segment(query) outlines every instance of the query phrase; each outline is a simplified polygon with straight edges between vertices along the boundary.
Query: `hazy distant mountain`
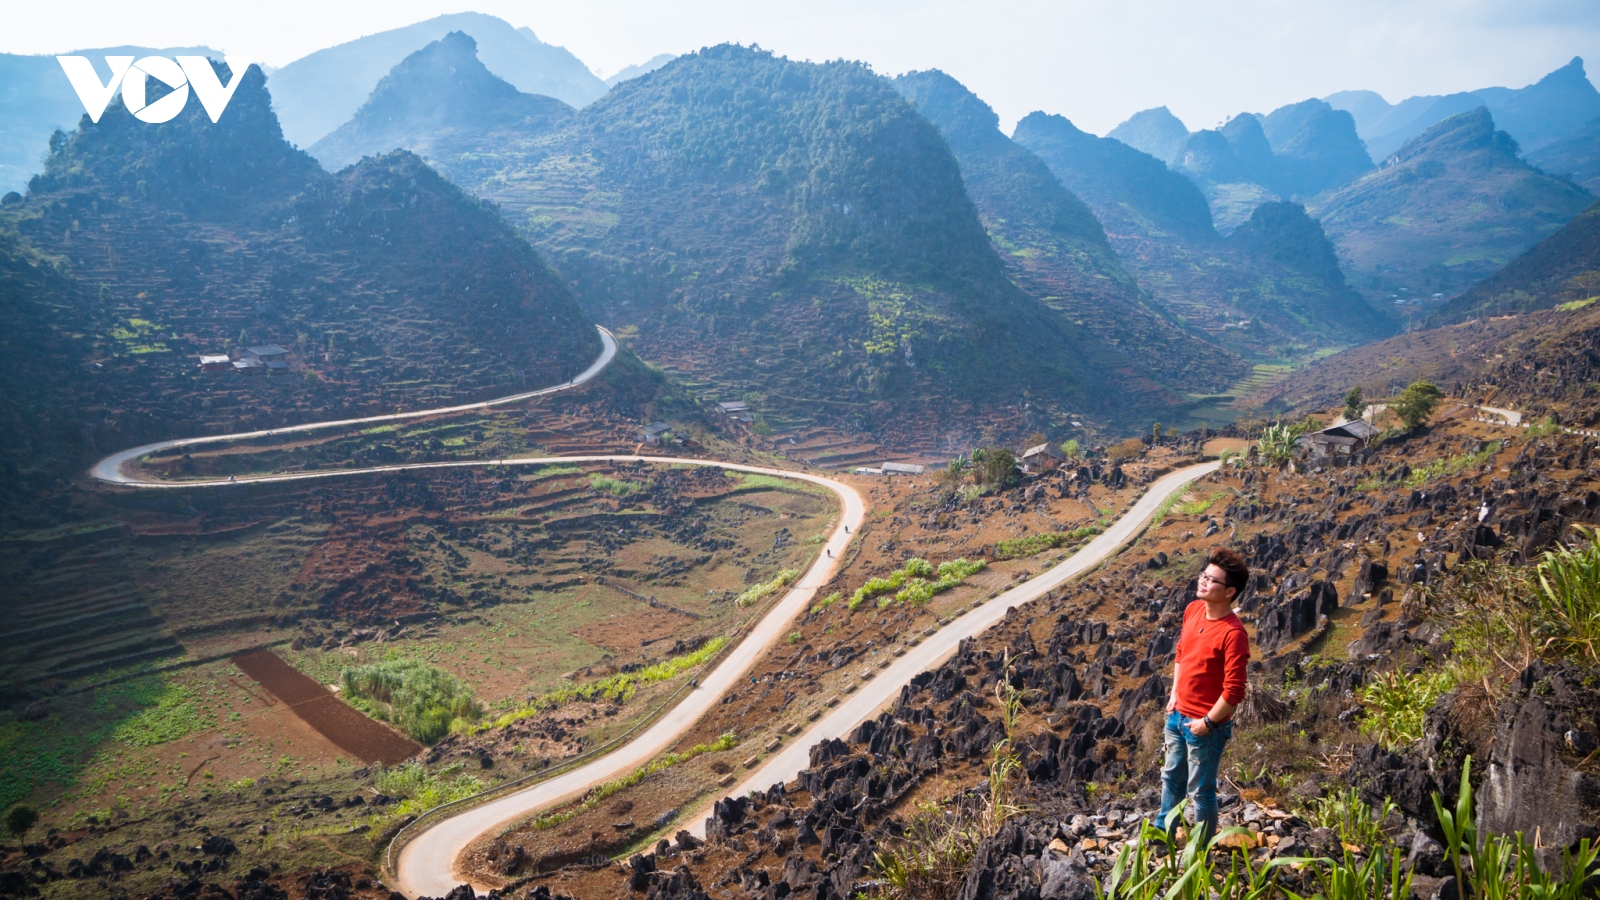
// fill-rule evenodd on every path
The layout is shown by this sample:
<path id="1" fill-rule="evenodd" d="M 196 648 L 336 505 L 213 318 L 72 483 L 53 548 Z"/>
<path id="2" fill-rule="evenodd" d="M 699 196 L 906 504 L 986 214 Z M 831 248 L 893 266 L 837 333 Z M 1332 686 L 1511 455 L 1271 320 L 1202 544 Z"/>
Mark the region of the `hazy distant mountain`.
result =
<path id="1" fill-rule="evenodd" d="M 1109 234 L 1130 233 L 1173 233 L 1189 239 L 1216 242 L 1217 237 L 1205 198 L 1193 182 L 1150 155 L 1112 138 L 1101 138 L 1080 130 L 1064 117 L 1035 111 L 1018 123 L 1012 139 L 1042 157 L 1064 184 L 1092 207 Z"/>
<path id="2" fill-rule="evenodd" d="M 1111 131 L 1107 136 L 1115 139 L 1161 160 L 1171 166 L 1177 164 L 1190 133 L 1184 123 L 1169 111 L 1166 106 L 1156 108 L 1140 111 Z"/>
<path id="3" fill-rule="evenodd" d="M 1373 159 L 1383 160 L 1431 126 L 1451 116 L 1485 106 L 1499 125 L 1529 153 L 1575 130 L 1600 115 L 1600 96 L 1585 74 L 1582 59 L 1575 57 L 1570 63 L 1546 75 L 1536 83 L 1520 89 L 1494 87 L 1447 95 L 1414 96 L 1392 105 L 1372 91 L 1343 91 L 1324 98 L 1334 108 L 1350 111 Z"/>
<path id="4" fill-rule="evenodd" d="M 1592 195 L 1600 196 L 1600 118 L 1526 156 L 1528 162 L 1549 173 L 1570 178 L 1589 190 Z"/>
<path id="5" fill-rule="evenodd" d="M 573 108 L 554 98 L 523 93 L 490 72 L 478 58 L 474 39 L 462 32 L 452 32 L 405 58 L 380 81 L 368 100 L 351 119 L 309 149 L 330 171 L 339 169 L 365 156 L 376 156 L 398 148 L 411 150 L 453 172 L 453 166 L 495 142 L 497 134 L 508 133 L 529 136 L 547 131 L 572 118 Z"/>
<path id="6" fill-rule="evenodd" d="M 28 179 L 42 170 L 51 133 L 57 129 L 72 130 L 84 114 L 84 109 L 55 56 L 0 54 L 0 193 L 25 191 Z M 148 56 L 200 55 L 220 59 L 223 54 L 206 47 L 167 48 L 162 49 L 128 46 L 77 50 L 62 55 L 80 55 L 88 57 L 103 78 L 107 76 L 104 57 L 110 55 Z"/>
<path id="7" fill-rule="evenodd" d="M 1566 302 L 1587 300 L 1600 294 L 1600 203 L 1596 203 L 1558 230 L 1513 260 L 1493 276 L 1451 301 L 1430 317 L 1429 324 L 1444 324 L 1462 321 L 1476 316 L 1518 313 L 1555 306 Z"/>
<path id="8" fill-rule="evenodd" d="M 1285 162 L 1282 188 L 1292 196 L 1309 197 L 1329 188 L 1348 183 L 1373 167 L 1372 161 L 1359 135 L 1353 118 L 1347 111 L 1337 110 L 1321 100 L 1307 100 L 1279 108 L 1261 119 L 1263 131 L 1275 154 Z"/>
<path id="9" fill-rule="evenodd" d="M 618 84 L 649 73 L 658 69 L 677 58 L 676 54 L 660 54 L 642 63 L 626 67 L 604 80 L 605 84 L 609 87 L 614 87 Z"/>
<path id="10" fill-rule="evenodd" d="M 445 15 L 409 26 L 372 35 L 312 53 L 274 72 L 269 80 L 275 104 L 286 138 L 307 148 L 351 118 L 372 93 L 378 82 L 408 55 L 456 30 L 475 38 L 484 67 L 524 93 L 554 97 L 577 108 L 606 93 L 607 86 L 565 48 L 541 43 L 529 28 L 517 28 L 493 16 L 470 12 Z"/>
<path id="11" fill-rule="evenodd" d="M 1224 242 L 1213 227 L 1206 199 L 1194 182 L 1154 158 L 1113 139 L 1086 134 L 1062 117 L 1035 112 L 1019 122 L 1013 139 L 1038 154 L 1067 186 L 1084 198 L 1100 219 L 1121 260 L 1153 297 L 1227 345 L 1261 357 L 1361 341 L 1393 330 L 1386 318 L 1362 307 L 1342 308 L 1351 298 L 1341 277 L 1319 270 L 1306 232 L 1317 229 L 1315 222 L 1293 223 L 1283 214 L 1264 221 L 1255 236 Z M 1227 141 L 1231 133 L 1248 153 L 1259 157 L 1264 139 L 1253 116 L 1228 133 L 1213 131 L 1201 140 L 1218 146 L 1223 155 L 1236 153 Z"/>
<path id="12" fill-rule="evenodd" d="M 1316 99 L 1279 108 L 1266 116 L 1246 113 L 1235 116 L 1220 128 L 1190 134 L 1178 161 L 1178 167 L 1196 181 L 1208 197 L 1217 229 L 1228 232 L 1248 218 L 1258 204 L 1286 198 L 1304 199 L 1350 181 L 1372 166 L 1349 113 L 1335 110 Z"/>
<path id="13" fill-rule="evenodd" d="M 1496 129 L 1489 111 L 1481 108 L 1440 122 L 1396 152 L 1388 164 L 1353 183 L 1318 199 L 1311 210 L 1333 241 L 1356 288 L 1378 301 L 1456 292 L 1489 275 L 1588 207 L 1594 198 L 1568 180 L 1550 176 L 1519 159 L 1516 140 Z"/>
<path id="14" fill-rule="evenodd" d="M 1092 211 L 1059 181 L 1042 160 L 1004 135 L 992 109 L 953 77 L 937 70 L 911 73 L 895 78 L 895 87 L 939 128 L 960 164 L 965 187 L 1015 283 L 1064 315 L 1092 338 L 1083 345 L 1097 352 L 1094 367 L 1114 372 L 1118 390 L 1134 407 L 1161 403 L 1159 384 L 1186 390 L 1222 390 L 1249 370 L 1246 362 L 1178 326 L 1172 313 L 1149 299 L 1122 267 Z"/>

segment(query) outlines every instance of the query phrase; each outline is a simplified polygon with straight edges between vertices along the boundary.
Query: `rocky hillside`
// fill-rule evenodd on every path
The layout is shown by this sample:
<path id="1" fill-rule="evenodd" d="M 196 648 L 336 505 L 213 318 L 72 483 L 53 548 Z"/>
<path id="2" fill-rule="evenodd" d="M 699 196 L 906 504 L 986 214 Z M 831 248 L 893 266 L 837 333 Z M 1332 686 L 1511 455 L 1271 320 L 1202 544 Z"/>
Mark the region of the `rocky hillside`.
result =
<path id="1" fill-rule="evenodd" d="M 332 177 L 282 139 L 259 69 L 250 69 L 220 123 L 212 125 L 196 101 L 168 126 L 150 127 L 114 105 L 100 121 L 59 139 L 25 200 L 0 208 L 15 260 L 50 257 L 56 276 L 35 264 L 11 266 L 24 287 L 8 309 L 8 333 L 49 335 L 12 344 L 11 375 L 37 373 L 8 397 L 34 396 L 60 410 L 33 438 L 35 452 L 72 434 L 73 454 L 48 461 L 51 471 L 64 475 L 98 454 L 154 439 L 215 433 L 483 399 L 564 380 L 585 368 L 600 350 L 599 338 L 565 286 L 496 211 L 462 193 L 408 152 L 373 158 Z M 287 369 L 201 373 L 197 357 L 271 344 L 288 349 Z"/>
<path id="2" fill-rule="evenodd" d="M 1382 168 L 1345 187 L 1317 199 L 1310 208 L 1335 245 L 1354 286 L 1376 303 L 1414 302 L 1436 294 L 1455 294 L 1494 272 L 1540 240 L 1551 235 L 1594 201 L 1586 191 L 1563 178 L 1554 178 L 1520 160 L 1516 141 L 1496 127 L 1488 111 L 1481 108 L 1440 122 L 1397 152 Z"/>
<path id="3" fill-rule="evenodd" d="M 573 106 L 581 106 L 603 95 L 609 87 L 565 48 L 541 42 L 530 28 L 515 28 L 501 19 L 474 11 L 439 16 L 419 23 L 366 36 L 317 51 L 292 62 L 272 74 L 271 87 L 286 138 L 300 147 L 309 147 L 355 115 L 382 79 L 403 59 L 431 43 L 459 30 L 477 41 L 484 63 L 490 71 L 523 92 L 553 97 Z"/>
<path id="4" fill-rule="evenodd" d="M 514 135 L 533 135 L 556 128 L 574 114 L 569 105 L 551 97 L 525 94 L 489 71 L 479 59 L 475 40 L 464 32 L 453 32 L 406 57 L 378 83 L 372 94 L 351 119 L 310 147 L 310 152 L 330 170 L 340 169 L 363 157 L 380 155 L 395 149 L 408 149 L 430 161 L 449 159 L 453 170 L 471 164 L 477 153 Z"/>
<path id="5" fill-rule="evenodd" d="M 895 80 L 895 88 L 940 129 L 961 167 L 964 184 L 1013 281 L 1085 330 L 1085 345 L 1101 351 L 1096 367 L 1114 371 L 1124 396 L 1139 396 L 1138 377 L 1182 391 L 1221 391 L 1249 370 L 1245 361 L 1177 325 L 1172 314 L 1140 290 L 1118 261 L 1096 217 L 1084 203 L 1063 186 L 1042 160 L 1006 137 L 998 128 L 998 118 L 989 106 L 949 75 L 938 70 L 905 74 Z M 1147 400 L 1139 406 L 1159 406 Z"/>
<path id="6" fill-rule="evenodd" d="M 1013 139 L 1043 159 L 1067 187 L 1080 194 L 1104 224 L 1111 244 L 1144 289 L 1195 326 L 1248 356 L 1278 358 L 1311 352 L 1314 347 L 1356 343 L 1387 333 L 1392 326 L 1366 308 L 1329 305 L 1330 297 L 1349 298 L 1342 278 L 1307 281 L 1305 268 L 1285 265 L 1283 252 L 1266 249 L 1258 239 L 1225 242 L 1212 226 L 1206 198 L 1191 180 L 1152 157 L 1115 140 L 1086 134 L 1061 117 L 1036 112 L 1020 122 Z"/>
<path id="7" fill-rule="evenodd" d="M 970 442 L 977 422 L 998 409 L 1025 409 L 1047 419 L 1094 406 L 1099 375 L 1088 367 L 1071 321 L 1012 285 L 962 184 L 961 169 L 936 129 L 882 79 L 854 64 L 805 65 L 741 46 L 720 46 L 679 58 L 645 77 L 625 82 L 554 132 L 508 144 L 498 150 L 499 171 L 479 181 L 466 169 L 440 163 L 466 187 L 496 201 L 561 270 L 591 316 L 626 331 L 639 354 L 711 387 L 718 400 L 744 399 L 775 426 L 831 424 L 926 442 L 935 432 Z"/>
<path id="8" fill-rule="evenodd" d="M 1595 384 L 1600 381 L 1600 310 L 1591 304 L 1577 309 L 1550 309 L 1502 317 L 1478 319 L 1411 332 L 1339 353 L 1317 362 L 1239 400 L 1241 406 L 1269 412 L 1317 410 L 1337 403 L 1351 387 L 1361 386 L 1368 397 L 1392 396 L 1412 381 L 1427 380 L 1479 402 L 1526 411 L 1530 418 L 1554 413 L 1560 421 L 1588 426 L 1595 423 Z"/>

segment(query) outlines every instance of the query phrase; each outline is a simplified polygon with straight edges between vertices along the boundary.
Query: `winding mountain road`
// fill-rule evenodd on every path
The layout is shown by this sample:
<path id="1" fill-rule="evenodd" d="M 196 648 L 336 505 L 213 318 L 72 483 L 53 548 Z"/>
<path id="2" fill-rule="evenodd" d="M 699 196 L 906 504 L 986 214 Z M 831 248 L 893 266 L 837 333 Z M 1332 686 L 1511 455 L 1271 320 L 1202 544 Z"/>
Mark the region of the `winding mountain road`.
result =
<path id="1" fill-rule="evenodd" d="M 681 701 L 630 742 L 591 762 L 521 790 L 461 810 L 425 828 L 401 846 L 394 872 L 398 889 L 409 897 L 442 896 L 468 878 L 457 869 L 460 856 L 473 841 L 548 807 L 580 796 L 595 785 L 617 778 L 660 755 L 716 705 L 811 604 L 818 590 L 834 576 L 865 516 L 865 504 L 856 489 L 832 479 L 793 471 L 691 458 L 623 455 L 591 455 L 450 461 L 204 480 L 160 481 L 129 470 L 128 464 L 147 454 L 173 447 L 400 420 L 494 407 L 567 389 L 595 377 L 612 360 L 618 348 L 613 335 L 600 327 L 603 349 L 595 363 L 571 381 L 554 387 L 457 407 L 285 427 L 241 434 L 157 442 L 110 455 L 92 466 L 91 475 L 101 481 L 130 487 L 167 489 L 346 477 L 391 472 L 490 466 L 531 466 L 585 462 L 637 462 L 706 466 L 804 481 L 831 490 L 840 500 L 842 512 L 820 554 L 799 581 Z M 1036 599 L 1109 558 L 1142 530 L 1166 497 L 1219 466 L 1215 461 L 1190 466 L 1164 475 L 1114 524 L 1057 566 L 957 617 L 859 688 L 830 713 L 793 738 L 729 794 L 791 781 L 809 761 L 809 747 L 821 740 L 842 736 L 893 700 L 911 677 L 951 656 L 962 639 L 979 634 L 1003 618 L 1008 610 Z M 691 827 L 696 834 L 704 833 L 704 815 L 695 815 Z"/>
<path id="2" fill-rule="evenodd" d="M 590 366 L 571 380 L 559 385 L 480 402 L 450 407 L 341 420 L 310 423 L 235 434 L 161 441 L 114 453 L 100 460 L 89 470 L 92 476 L 104 482 L 140 487 L 185 488 L 228 482 L 224 479 L 217 482 L 198 481 L 168 482 L 157 481 L 124 471 L 127 464 L 147 454 L 176 447 L 246 440 L 256 438 L 342 427 L 377 424 L 495 407 L 554 393 L 580 385 L 598 375 L 615 357 L 618 347 L 615 337 L 604 327 L 596 326 L 602 343 L 601 352 Z M 235 480 L 232 484 L 307 477 L 316 473 L 293 473 L 279 476 L 260 476 Z M 378 470 L 344 470 L 352 474 Z"/>

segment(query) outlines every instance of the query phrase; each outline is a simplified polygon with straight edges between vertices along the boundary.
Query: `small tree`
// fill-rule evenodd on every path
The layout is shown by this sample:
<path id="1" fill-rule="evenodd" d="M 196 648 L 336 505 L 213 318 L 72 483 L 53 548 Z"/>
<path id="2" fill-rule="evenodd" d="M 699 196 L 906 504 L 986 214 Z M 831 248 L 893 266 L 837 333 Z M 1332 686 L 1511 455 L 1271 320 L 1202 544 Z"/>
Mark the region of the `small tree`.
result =
<path id="1" fill-rule="evenodd" d="M 973 471 L 975 482 L 999 490 L 1011 488 L 1021 483 L 1021 474 L 1016 465 L 1016 458 L 1011 450 L 1003 448 L 987 448 L 973 453 Z"/>
<path id="2" fill-rule="evenodd" d="M 1418 381 L 1411 384 L 1389 405 L 1409 431 L 1424 423 L 1432 414 L 1444 396 L 1439 388 L 1430 382 Z"/>
<path id="3" fill-rule="evenodd" d="M 1060 448 L 1066 458 L 1075 459 L 1079 457 L 1082 453 L 1081 445 L 1077 439 L 1070 439 L 1061 444 Z"/>
<path id="4" fill-rule="evenodd" d="M 1163 433 L 1163 425 L 1159 422 L 1154 422 L 1152 430 L 1153 443 L 1158 444 L 1160 443 Z"/>
<path id="5" fill-rule="evenodd" d="M 1368 405 L 1364 398 L 1362 388 L 1358 385 L 1351 388 L 1345 399 L 1344 415 L 1347 420 L 1356 420 L 1362 417 Z"/>

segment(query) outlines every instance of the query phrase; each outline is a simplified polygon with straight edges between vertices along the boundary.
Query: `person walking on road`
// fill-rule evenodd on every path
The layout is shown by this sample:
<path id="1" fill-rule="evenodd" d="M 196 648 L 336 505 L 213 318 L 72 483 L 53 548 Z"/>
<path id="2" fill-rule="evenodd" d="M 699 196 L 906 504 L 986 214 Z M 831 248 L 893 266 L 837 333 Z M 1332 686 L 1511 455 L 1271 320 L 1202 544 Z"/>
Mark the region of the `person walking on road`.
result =
<path id="1" fill-rule="evenodd" d="M 1157 827 L 1168 828 L 1174 810 L 1186 796 L 1203 846 L 1217 833 L 1217 781 L 1223 749 L 1232 733 L 1231 718 L 1246 694 L 1249 645 L 1244 626 L 1232 609 L 1232 603 L 1248 582 L 1249 569 L 1243 558 L 1231 550 L 1214 548 L 1197 583 L 1196 598 L 1186 608 L 1176 650 L 1164 737 L 1163 791 Z"/>

